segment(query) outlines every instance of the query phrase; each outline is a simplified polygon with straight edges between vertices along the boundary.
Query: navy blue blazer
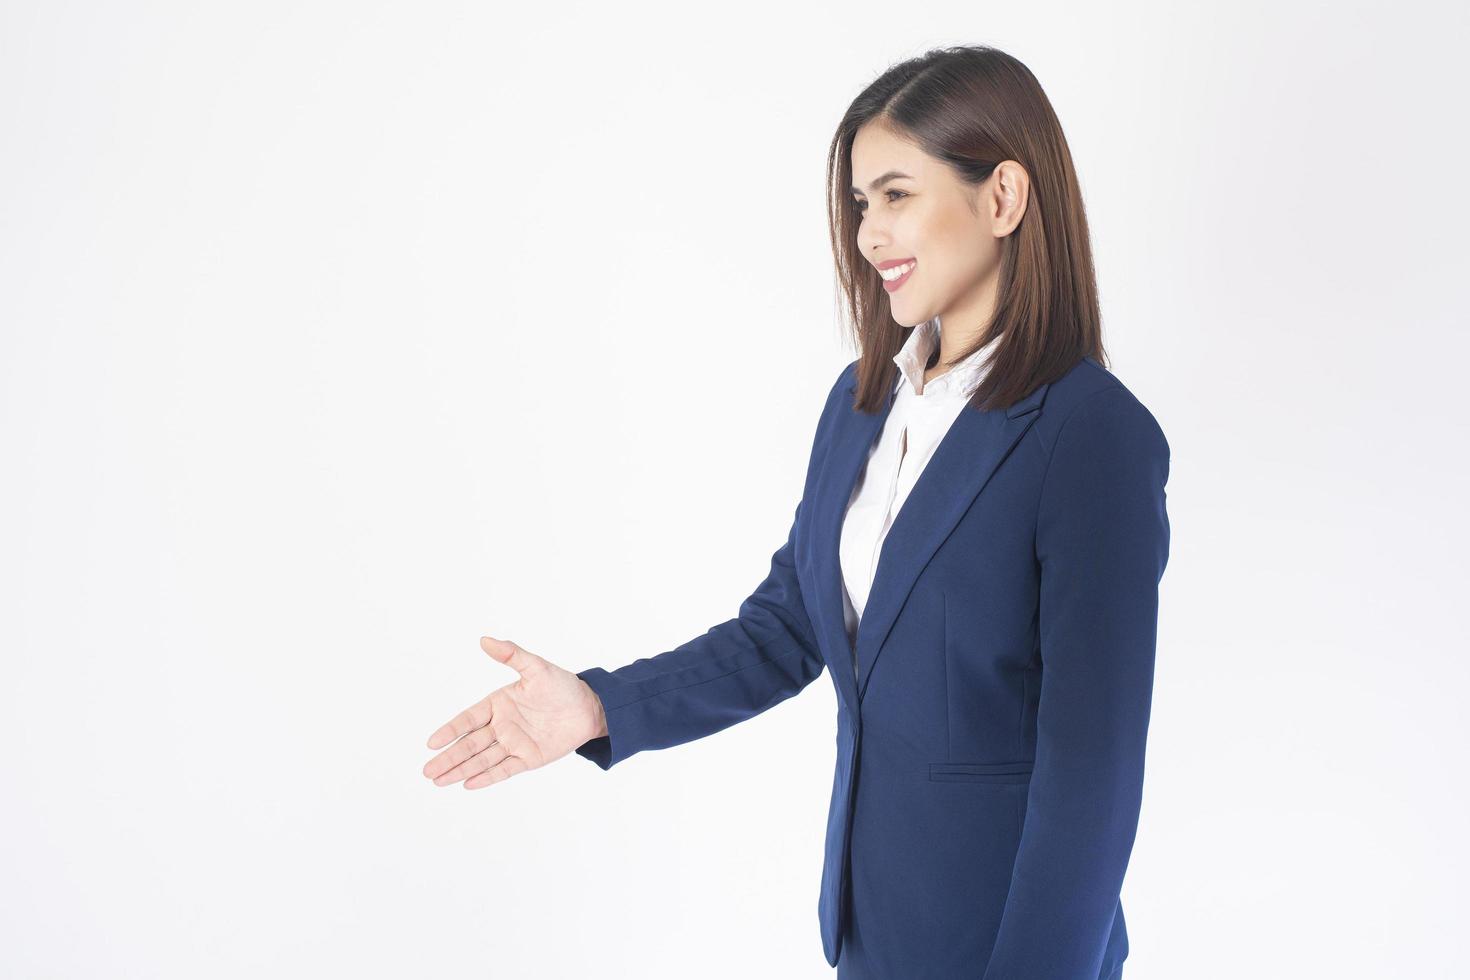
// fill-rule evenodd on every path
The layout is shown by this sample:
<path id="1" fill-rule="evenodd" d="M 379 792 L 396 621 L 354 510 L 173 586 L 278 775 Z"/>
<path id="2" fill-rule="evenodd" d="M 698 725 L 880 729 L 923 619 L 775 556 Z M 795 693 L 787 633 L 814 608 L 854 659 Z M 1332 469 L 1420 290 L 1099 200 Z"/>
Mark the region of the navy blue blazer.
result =
<path id="1" fill-rule="evenodd" d="M 678 648 L 610 671 L 595 666 L 579 673 L 603 701 L 609 732 L 576 750 L 605 770 L 636 753 L 690 742 L 745 720 L 798 693 L 828 668 L 837 692 L 836 758 L 818 910 L 824 953 L 843 980 L 949 978 L 996 980 L 1106 980 L 1120 974 L 1129 944 L 1119 895 L 1140 813 L 1155 653 L 1158 592 L 1170 545 L 1165 493 L 1171 450 L 1153 415 L 1117 378 L 1090 356 L 1007 409 L 963 409 L 932 455 L 886 537 L 854 646 L 844 628 L 838 546 L 846 505 L 892 404 L 872 416 L 852 408 L 857 361 L 846 366 L 829 393 L 814 439 L 805 484 L 787 540 L 772 556 L 769 574 L 728 620 Z"/>

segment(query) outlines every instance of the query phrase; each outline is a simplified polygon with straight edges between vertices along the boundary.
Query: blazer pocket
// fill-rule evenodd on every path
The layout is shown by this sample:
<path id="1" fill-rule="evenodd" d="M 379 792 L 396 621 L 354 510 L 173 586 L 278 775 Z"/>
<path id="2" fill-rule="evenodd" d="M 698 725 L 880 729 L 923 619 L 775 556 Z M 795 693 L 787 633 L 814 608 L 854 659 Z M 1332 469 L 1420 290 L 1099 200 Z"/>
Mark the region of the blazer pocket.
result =
<path id="1" fill-rule="evenodd" d="M 997 783 L 1021 783 L 1029 781 L 1034 767 L 1033 761 L 990 763 L 929 763 L 929 777 L 930 781 Z"/>

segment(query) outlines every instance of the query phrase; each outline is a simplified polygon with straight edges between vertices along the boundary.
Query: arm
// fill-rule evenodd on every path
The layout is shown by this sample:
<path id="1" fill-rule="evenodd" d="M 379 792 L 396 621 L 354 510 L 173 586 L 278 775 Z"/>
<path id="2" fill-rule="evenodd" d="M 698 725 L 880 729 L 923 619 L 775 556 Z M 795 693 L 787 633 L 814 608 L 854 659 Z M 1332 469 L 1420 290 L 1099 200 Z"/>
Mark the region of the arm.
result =
<path id="1" fill-rule="evenodd" d="M 672 650 L 610 671 L 596 666 L 577 673 L 602 700 L 608 734 L 590 740 L 574 751 L 606 770 L 637 752 L 670 747 L 712 734 L 754 716 L 799 692 L 819 676 L 825 664 L 803 600 L 794 564 L 795 536 L 806 506 L 805 499 L 798 506 L 785 543 L 772 555 L 769 574 L 740 606 L 736 616 Z M 832 388 L 815 438 L 808 469 L 808 486 L 819 456 L 824 425 L 844 391 L 851 364 Z"/>
<path id="2" fill-rule="evenodd" d="M 1164 497 L 1171 449 L 1153 417 L 1125 388 L 1097 392 L 1079 405 L 1060 428 L 1042 485 L 1035 548 L 1041 568 L 1039 623 L 1042 672 L 1035 767 L 1030 781 L 1027 813 L 1005 908 L 984 980 L 1090 980 L 1099 974 L 1136 832 L 1141 800 L 1155 653 L 1159 583 L 1167 561 L 1170 533 Z"/>
<path id="3" fill-rule="evenodd" d="M 824 666 L 813 627 L 805 611 L 792 559 L 795 522 L 785 544 L 772 556 L 770 574 L 740 606 L 737 616 L 670 651 L 610 671 L 596 666 L 578 673 L 603 702 L 608 734 L 585 743 L 575 751 L 605 769 L 640 751 L 670 747 L 704 737 L 752 717 L 799 692 L 820 675 Z"/>

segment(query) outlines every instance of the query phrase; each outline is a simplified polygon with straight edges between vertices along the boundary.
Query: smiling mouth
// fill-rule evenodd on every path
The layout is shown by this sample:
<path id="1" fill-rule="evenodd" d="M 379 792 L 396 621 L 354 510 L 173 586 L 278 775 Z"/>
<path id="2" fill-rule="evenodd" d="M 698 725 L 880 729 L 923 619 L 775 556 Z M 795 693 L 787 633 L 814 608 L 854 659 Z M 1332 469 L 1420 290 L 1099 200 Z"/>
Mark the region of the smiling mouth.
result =
<path id="1" fill-rule="evenodd" d="M 880 270 L 880 274 L 884 279 L 883 285 L 886 291 L 893 292 L 903 285 L 910 277 L 916 267 L 916 262 L 911 261 L 900 266 L 897 266 L 890 270 Z"/>

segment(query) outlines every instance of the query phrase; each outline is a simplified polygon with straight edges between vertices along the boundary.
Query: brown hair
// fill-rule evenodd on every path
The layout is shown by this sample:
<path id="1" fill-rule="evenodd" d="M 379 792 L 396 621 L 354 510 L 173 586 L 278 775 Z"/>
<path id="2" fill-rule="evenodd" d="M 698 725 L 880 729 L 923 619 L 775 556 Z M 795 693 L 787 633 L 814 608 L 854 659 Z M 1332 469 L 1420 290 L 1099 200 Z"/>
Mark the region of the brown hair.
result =
<path id="1" fill-rule="evenodd" d="M 1002 333 L 982 382 L 971 392 L 970 405 L 978 409 L 1008 407 L 1043 383 L 1056 380 L 1086 355 L 1106 366 L 1094 268 L 1082 195 L 1062 128 L 1039 82 L 1021 61 L 993 47 L 978 45 L 939 48 L 891 67 L 864 89 L 849 106 L 831 143 L 827 165 L 829 226 L 839 288 L 843 294 L 859 356 L 855 408 L 873 413 L 886 403 L 899 370 L 893 360 L 913 328 L 896 328 L 880 275 L 859 252 L 856 237 L 860 214 L 852 197 L 851 148 L 858 129 L 874 119 L 952 167 L 961 179 L 973 185 L 984 181 L 1002 160 L 1015 160 L 1030 177 L 1029 199 L 1021 222 L 1002 242 L 995 316 L 974 345 L 955 359 L 966 357 Z"/>

